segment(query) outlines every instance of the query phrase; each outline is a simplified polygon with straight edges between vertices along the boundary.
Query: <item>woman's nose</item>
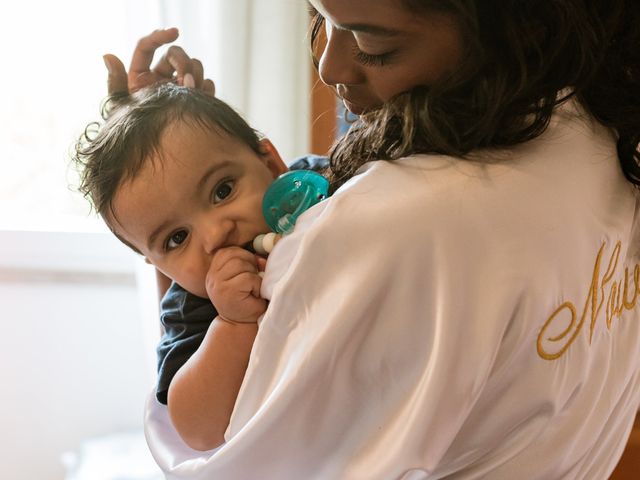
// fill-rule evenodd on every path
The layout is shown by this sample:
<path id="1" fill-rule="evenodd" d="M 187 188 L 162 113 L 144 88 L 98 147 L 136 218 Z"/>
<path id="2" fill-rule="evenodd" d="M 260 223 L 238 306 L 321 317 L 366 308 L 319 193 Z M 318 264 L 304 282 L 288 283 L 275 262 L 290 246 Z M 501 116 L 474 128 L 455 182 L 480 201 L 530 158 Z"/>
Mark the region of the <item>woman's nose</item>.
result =
<path id="1" fill-rule="evenodd" d="M 356 85 L 364 82 L 362 67 L 354 58 L 353 51 L 356 47 L 354 43 L 353 35 L 350 31 L 344 30 L 339 30 L 327 23 L 326 29 L 326 44 L 320 59 L 319 66 L 319 75 L 321 79 L 325 84 L 335 86 L 339 84 L 350 85 Z"/>

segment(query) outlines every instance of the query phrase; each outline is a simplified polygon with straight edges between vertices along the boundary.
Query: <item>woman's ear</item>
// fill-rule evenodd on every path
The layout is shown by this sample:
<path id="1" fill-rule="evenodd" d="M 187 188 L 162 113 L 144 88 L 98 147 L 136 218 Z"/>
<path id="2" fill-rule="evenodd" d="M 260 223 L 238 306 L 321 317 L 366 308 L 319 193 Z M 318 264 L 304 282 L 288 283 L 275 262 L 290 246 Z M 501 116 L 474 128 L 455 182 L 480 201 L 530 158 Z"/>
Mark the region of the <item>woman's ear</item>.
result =
<path id="1" fill-rule="evenodd" d="M 272 174 L 274 179 L 289 170 L 287 166 L 274 146 L 268 139 L 262 139 L 260 142 L 261 157 L 265 164 Z"/>

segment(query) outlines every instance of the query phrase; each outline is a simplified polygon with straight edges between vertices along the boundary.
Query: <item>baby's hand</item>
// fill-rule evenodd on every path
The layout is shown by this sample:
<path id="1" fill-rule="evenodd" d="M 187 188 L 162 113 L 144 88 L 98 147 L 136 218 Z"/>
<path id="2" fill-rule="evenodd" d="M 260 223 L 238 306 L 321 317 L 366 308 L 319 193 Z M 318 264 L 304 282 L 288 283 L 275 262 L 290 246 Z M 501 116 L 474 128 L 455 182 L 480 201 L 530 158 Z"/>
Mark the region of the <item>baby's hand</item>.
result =
<path id="1" fill-rule="evenodd" d="M 256 322 L 259 316 L 266 310 L 267 301 L 259 296 L 262 279 L 258 274 L 259 266 L 264 267 L 265 261 L 254 254 L 239 247 L 228 247 L 218 250 L 214 255 L 206 279 L 206 290 L 219 315 L 227 320 L 244 323 Z"/>

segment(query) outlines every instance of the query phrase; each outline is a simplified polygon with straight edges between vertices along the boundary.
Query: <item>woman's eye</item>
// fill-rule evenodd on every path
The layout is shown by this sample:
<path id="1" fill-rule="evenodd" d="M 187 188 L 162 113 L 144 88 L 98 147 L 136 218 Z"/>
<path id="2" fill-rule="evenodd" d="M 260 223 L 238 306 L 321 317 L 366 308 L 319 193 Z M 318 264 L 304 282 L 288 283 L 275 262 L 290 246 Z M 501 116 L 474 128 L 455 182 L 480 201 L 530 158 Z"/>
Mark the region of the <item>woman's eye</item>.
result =
<path id="1" fill-rule="evenodd" d="M 189 233 L 185 230 L 179 230 L 171 235 L 167 240 L 165 244 L 165 250 L 169 251 L 174 249 L 181 245 L 186 239 Z"/>
<path id="2" fill-rule="evenodd" d="M 354 56 L 358 62 L 365 66 L 370 66 L 381 67 L 388 63 L 392 58 L 395 52 L 389 52 L 381 54 L 369 54 L 364 52 L 356 45 L 354 45 Z"/>
<path id="3" fill-rule="evenodd" d="M 218 203 L 226 199 L 233 191 L 235 184 L 234 180 L 225 180 L 216 186 L 213 192 L 212 199 L 213 203 Z"/>

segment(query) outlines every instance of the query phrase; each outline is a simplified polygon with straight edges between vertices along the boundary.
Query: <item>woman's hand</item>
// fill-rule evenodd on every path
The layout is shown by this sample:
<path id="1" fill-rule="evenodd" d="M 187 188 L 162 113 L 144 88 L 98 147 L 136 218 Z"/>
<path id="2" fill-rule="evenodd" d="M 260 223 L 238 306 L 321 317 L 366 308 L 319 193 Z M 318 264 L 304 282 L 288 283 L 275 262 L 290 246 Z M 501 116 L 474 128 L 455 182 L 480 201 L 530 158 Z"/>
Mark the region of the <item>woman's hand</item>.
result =
<path id="1" fill-rule="evenodd" d="M 267 260 L 239 247 L 227 247 L 219 250 L 214 253 L 206 280 L 206 290 L 219 315 L 224 319 L 234 322 L 245 323 L 256 322 L 259 316 L 266 311 L 267 301 L 259 296 L 262 279 L 258 272 L 264 269 Z"/>
<path id="2" fill-rule="evenodd" d="M 198 59 L 190 58 L 182 48 L 177 46 L 170 46 L 153 68 L 151 66 L 155 52 L 161 46 L 175 41 L 179 34 L 177 28 L 171 28 L 160 30 L 156 30 L 139 40 L 134 51 L 128 73 L 119 58 L 111 54 L 107 54 L 103 57 L 109 73 L 108 78 L 108 94 L 127 92 L 131 93 L 144 87 L 160 82 L 172 81 L 184 86 L 201 89 L 211 95 L 215 95 L 215 86 L 212 80 L 204 78 L 203 66 Z"/>

